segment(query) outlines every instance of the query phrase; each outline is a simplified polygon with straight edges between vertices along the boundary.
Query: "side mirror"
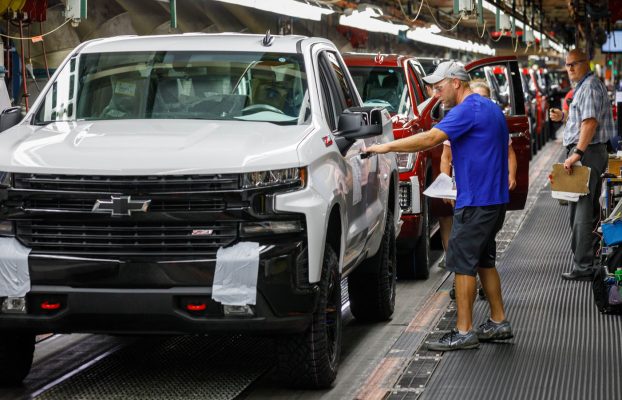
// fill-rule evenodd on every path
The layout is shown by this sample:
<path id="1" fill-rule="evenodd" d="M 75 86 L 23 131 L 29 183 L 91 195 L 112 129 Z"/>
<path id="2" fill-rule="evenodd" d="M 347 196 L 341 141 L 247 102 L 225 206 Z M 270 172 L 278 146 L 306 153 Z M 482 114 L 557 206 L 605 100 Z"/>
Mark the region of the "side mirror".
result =
<path id="1" fill-rule="evenodd" d="M 21 107 L 11 107 L 4 110 L 0 113 L 0 132 L 4 131 L 14 126 L 20 122 L 22 118 L 21 113 Z"/>
<path id="2" fill-rule="evenodd" d="M 375 107 L 353 107 L 345 110 L 340 116 L 338 122 L 338 132 L 336 133 L 335 140 L 340 151 L 343 155 L 348 150 L 357 139 L 362 139 L 377 136 L 383 133 L 383 120 L 382 115 L 383 109 Z"/>

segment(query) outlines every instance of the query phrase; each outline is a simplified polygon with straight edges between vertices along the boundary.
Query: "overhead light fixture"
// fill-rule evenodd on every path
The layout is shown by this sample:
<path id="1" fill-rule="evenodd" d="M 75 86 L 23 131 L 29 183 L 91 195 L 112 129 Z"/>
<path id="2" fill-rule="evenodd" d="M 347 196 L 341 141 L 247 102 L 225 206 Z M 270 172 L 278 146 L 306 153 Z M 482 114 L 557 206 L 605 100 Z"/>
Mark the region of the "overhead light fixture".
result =
<path id="1" fill-rule="evenodd" d="M 317 21 L 321 21 L 322 15 L 334 14 L 334 11 L 330 9 L 316 6 L 294 0 L 272 0 L 268 1 L 262 0 L 216 0 L 220 2 L 239 5 L 264 11 L 285 15 L 296 18 L 313 20 Z"/>
<path id="2" fill-rule="evenodd" d="M 383 14 L 379 14 L 376 7 L 366 7 L 363 11 L 355 10 L 354 9 L 350 15 L 343 15 L 339 17 L 339 25 L 347 26 L 367 31 L 373 32 L 386 33 L 394 35 L 398 35 L 400 31 L 405 31 L 410 28 L 406 25 L 393 23 L 380 20 L 376 18 Z"/>
<path id="3" fill-rule="evenodd" d="M 564 51 L 563 47 L 555 41 L 549 38 L 545 35 L 537 30 L 533 29 L 532 30 L 534 37 L 540 37 L 543 41 L 548 38 L 548 43 L 549 47 L 560 53 Z M 493 5 L 489 1 L 483 0 L 483 8 L 493 13 L 497 12 L 497 6 Z M 521 21 L 514 18 L 516 27 L 522 29 L 526 32 L 525 24 Z M 499 12 L 503 15 L 502 11 Z"/>
<path id="4" fill-rule="evenodd" d="M 435 34 L 440 32 L 440 30 L 435 24 L 428 28 L 418 28 L 412 29 L 406 32 L 406 38 L 423 43 L 449 48 L 466 52 L 472 52 L 487 55 L 496 55 L 496 50 L 487 45 L 471 42 L 473 41 L 464 41 L 439 35 Z"/>

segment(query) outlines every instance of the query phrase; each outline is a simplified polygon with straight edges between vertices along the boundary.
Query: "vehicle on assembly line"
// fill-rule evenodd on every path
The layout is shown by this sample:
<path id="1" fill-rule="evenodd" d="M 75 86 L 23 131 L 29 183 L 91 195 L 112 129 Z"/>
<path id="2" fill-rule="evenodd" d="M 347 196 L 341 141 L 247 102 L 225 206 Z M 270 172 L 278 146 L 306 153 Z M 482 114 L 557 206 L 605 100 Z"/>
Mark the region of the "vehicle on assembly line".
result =
<path id="1" fill-rule="evenodd" d="M 532 127 L 531 131 L 534 136 L 533 141 L 533 146 L 532 151 L 534 155 L 544 146 L 549 138 L 549 132 L 548 113 L 549 105 L 547 97 L 547 90 L 545 81 L 542 72 L 538 67 L 522 68 L 522 73 L 526 78 L 531 101 L 530 108 L 528 112 L 531 117 L 531 121 Z"/>
<path id="2" fill-rule="evenodd" d="M 481 59 L 470 63 L 464 66 L 472 79 L 482 79 L 486 80 L 491 90 L 491 100 L 500 106 L 505 116 L 517 162 L 516 181 L 517 185 L 510 193 L 510 202 L 507 210 L 518 210 L 524 208 L 528 194 L 529 180 L 529 161 L 531 157 L 531 133 L 523 91 L 523 84 L 516 56 L 499 56 Z"/>
<path id="3" fill-rule="evenodd" d="M 422 78 L 426 73 L 418 57 L 401 55 L 346 53 L 344 59 L 366 105 L 386 107 L 391 113 L 395 138 L 401 138 L 429 130 L 444 116 L 440 101 L 429 96 Z M 424 152 L 398 154 L 398 165 L 400 173 L 400 202 L 403 224 L 398 240 L 398 278 L 428 278 L 430 261 L 430 238 L 439 230 L 435 213 L 449 206 L 438 199 L 429 199 L 422 193 L 440 173 L 441 145 Z M 516 106 L 516 102 L 524 102 L 520 80 L 506 78 L 510 70 L 519 69 L 515 58 L 493 57 L 473 62 L 466 67 L 473 77 L 485 79 L 490 87 L 493 100 L 504 110 L 519 163 L 517 187 L 512 193 L 510 209 L 523 209 L 528 189 L 528 168 L 530 152 L 524 142 L 526 137 L 528 148 L 530 134 L 524 104 Z M 430 58 L 423 58 L 429 70 L 433 71 L 439 60 Z"/>
<path id="4" fill-rule="evenodd" d="M 288 36 L 229 34 L 185 34 L 181 35 L 106 38 L 82 43 L 65 59 L 22 122 L 0 134 L 0 246 L 14 254 L 11 264 L 20 266 L 15 278 L 23 289 L 10 292 L 0 280 L 0 383 L 17 383 L 25 377 L 31 366 L 35 333 L 52 332 L 187 334 L 240 331 L 274 335 L 278 351 L 277 374 L 285 384 L 297 387 L 327 388 L 335 379 L 339 362 L 342 326 L 342 279 L 347 277 L 351 314 L 362 320 L 382 321 L 390 319 L 395 306 L 395 238 L 400 229 L 396 156 L 365 154 L 364 147 L 393 140 L 390 116 L 383 108 L 365 107 L 335 45 L 325 39 Z M 15 125 L 15 111 L 0 115 L 2 125 Z M 1 280 L 11 271 L 0 259 Z"/>
<path id="5" fill-rule="evenodd" d="M 402 138 L 431 129 L 435 121 L 432 114 L 433 110 L 440 111 L 436 106 L 438 102 L 436 98 L 430 97 L 421 78 L 426 75 L 421 65 L 415 57 L 393 54 L 345 53 L 344 59 L 365 105 L 385 107 L 390 113 L 395 137 Z M 427 151 L 414 153 L 397 153 L 400 176 L 400 203 L 403 225 L 397 241 L 398 251 L 398 278 L 409 279 L 427 279 L 429 275 L 430 259 L 430 239 L 438 230 L 438 224 L 430 210 L 432 201 L 422 194 L 440 172 L 441 145 Z"/>

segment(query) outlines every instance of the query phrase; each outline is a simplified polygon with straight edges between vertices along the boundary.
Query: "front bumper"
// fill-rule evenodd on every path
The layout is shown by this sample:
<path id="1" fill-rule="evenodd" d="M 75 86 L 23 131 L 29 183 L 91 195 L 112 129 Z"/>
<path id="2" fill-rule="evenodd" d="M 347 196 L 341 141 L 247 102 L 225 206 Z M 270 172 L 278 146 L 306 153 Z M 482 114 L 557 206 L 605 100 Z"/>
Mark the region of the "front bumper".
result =
<path id="1" fill-rule="evenodd" d="M 26 297 L 28 312 L 24 314 L 0 313 L 0 331 L 15 331 L 68 333 L 72 332 L 97 333 L 175 334 L 217 332 L 258 332 L 289 333 L 306 330 L 316 306 L 318 293 L 316 285 L 308 284 L 308 261 L 305 240 L 283 240 L 262 246 L 259 267 L 256 305 L 252 306 L 255 315 L 247 317 L 226 316 L 222 305 L 210 299 L 216 260 L 179 260 L 175 262 L 166 262 L 144 259 L 116 261 L 47 258 L 42 255 L 31 255 L 29 260 L 32 288 Z M 205 304 L 204 309 L 190 311 L 187 304 Z"/>

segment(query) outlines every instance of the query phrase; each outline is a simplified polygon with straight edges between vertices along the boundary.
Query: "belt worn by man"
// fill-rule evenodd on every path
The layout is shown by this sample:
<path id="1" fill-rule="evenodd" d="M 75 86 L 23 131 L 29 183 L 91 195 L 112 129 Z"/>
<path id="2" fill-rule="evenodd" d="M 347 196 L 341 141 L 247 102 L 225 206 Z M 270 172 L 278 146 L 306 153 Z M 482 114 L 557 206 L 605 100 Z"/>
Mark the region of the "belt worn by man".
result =
<path id="1" fill-rule="evenodd" d="M 578 202 L 570 202 L 571 245 L 573 260 L 571 271 L 562 273 L 562 278 L 569 280 L 591 280 L 594 273 L 594 249 L 598 242 L 598 237 L 593 233 L 599 220 L 600 207 L 598 201 L 601 189 L 601 176 L 607 166 L 607 142 L 614 137 L 615 131 L 611 106 L 605 85 L 590 71 L 589 60 L 585 52 L 575 49 L 568 53 L 565 64 L 570 80 L 576 83 L 573 98 L 567 113 L 555 108 L 550 108 L 550 117 L 553 122 L 564 121 L 563 144 L 567 150 L 567 157 L 563 164 L 567 173 L 571 174 L 573 165 L 578 162 L 591 168 L 589 183 L 589 194 L 580 197 Z"/>
<path id="2" fill-rule="evenodd" d="M 508 180 L 508 142 L 509 132 L 504 115 L 500 107 L 488 99 L 472 92 L 469 85 L 469 76 L 462 65 L 451 61 L 440 63 L 432 75 L 422 79 L 433 86 L 433 91 L 447 109 L 451 108 L 442 121 L 429 131 L 384 144 L 371 146 L 366 150 L 371 153 L 414 152 L 429 149 L 449 139 L 451 143 L 457 193 L 453 223 L 448 245 L 446 263 L 447 270 L 455 273 L 455 286 L 457 310 L 456 328 L 444 335 L 439 340 L 428 343 L 429 350 L 442 351 L 478 348 L 481 341 L 502 340 L 513 337 L 511 326 L 505 317 L 499 274 L 495 268 L 496 234 L 502 226 L 509 197 Z M 479 276 L 490 306 L 490 318 L 473 331 L 472 314 L 476 291 L 476 274 Z"/>

